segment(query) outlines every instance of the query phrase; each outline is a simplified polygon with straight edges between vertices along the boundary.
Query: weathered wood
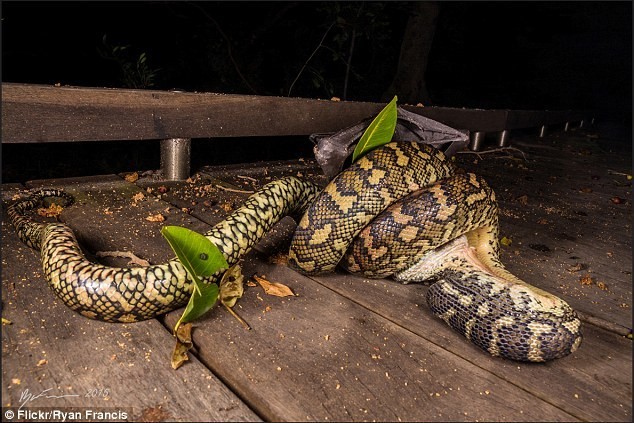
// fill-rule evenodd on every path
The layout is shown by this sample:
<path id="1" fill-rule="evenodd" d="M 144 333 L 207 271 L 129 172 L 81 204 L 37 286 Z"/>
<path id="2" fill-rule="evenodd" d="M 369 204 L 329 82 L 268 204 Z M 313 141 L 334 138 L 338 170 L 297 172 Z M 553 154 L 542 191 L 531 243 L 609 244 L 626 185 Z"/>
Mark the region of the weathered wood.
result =
<path id="1" fill-rule="evenodd" d="M 252 331 L 245 331 L 236 320 L 219 307 L 201 320 L 193 334 L 201 359 L 267 420 L 304 421 L 308 420 L 451 421 L 477 420 L 500 421 L 535 420 L 575 420 L 573 416 L 482 369 L 380 316 L 283 266 L 267 266 L 265 262 L 252 255 L 243 268 L 246 275 L 265 273 L 268 280 L 285 283 L 296 293 L 296 297 L 280 298 L 268 296 L 258 287 L 249 288 L 237 307 L 238 314 L 252 326 Z M 177 321 L 178 313 L 169 313 L 165 321 L 171 326 Z"/>
<path id="2" fill-rule="evenodd" d="M 138 90 L 49 86 L 6 83 L 2 85 L 2 110 L 3 142 L 10 143 L 166 139 L 171 138 L 194 138 L 301 135 L 324 132 L 335 132 L 376 114 L 384 105 L 379 103 L 361 102 L 345 102 L 295 98 Z M 406 109 L 457 128 L 474 131 L 495 132 L 513 128 L 540 125 L 544 119 L 564 122 L 575 118 L 579 113 L 566 111 L 550 116 L 548 112 L 493 110 L 406 106 Z"/>
<path id="3" fill-rule="evenodd" d="M 632 346 L 630 340 L 587 324 L 584 325 L 584 340 L 579 350 L 568 357 L 544 364 L 518 363 L 502 359 L 496 359 L 469 343 L 442 321 L 431 314 L 425 303 L 425 294 L 428 288 L 420 284 L 403 285 L 387 280 L 371 280 L 340 273 L 316 278 L 319 283 L 408 330 L 453 353 L 476 366 L 486 370 L 533 395 L 567 412 L 581 420 L 600 421 L 627 421 L 631 419 L 632 371 Z"/>
<path id="4" fill-rule="evenodd" d="M 2 389 L 3 407 L 65 407 L 107 408 L 109 412 L 120 410 L 128 413 L 128 419 L 138 421 L 180 420 L 251 421 L 260 419 L 247 406 L 194 357 L 189 364 L 176 372 L 170 367 L 170 358 L 175 341 L 169 332 L 156 320 L 132 324 L 110 324 L 87 319 L 70 310 L 57 299 L 42 278 L 38 254 L 19 241 L 5 215 L 2 224 L 3 255 L 2 260 L 2 276 L 3 318 L 10 320 L 12 324 L 2 326 L 3 350 Z M 118 177 L 108 183 L 91 181 L 86 184 L 74 184 L 64 187 L 78 194 L 79 209 L 93 201 L 91 210 L 104 210 L 108 205 L 94 202 L 110 197 L 120 198 L 130 191 Z M 113 220 L 124 227 L 129 220 L 143 219 L 146 209 L 135 214 L 113 206 L 113 215 L 98 213 L 105 220 Z M 73 228 L 84 226 L 94 218 L 84 209 L 85 216 L 73 215 Z M 118 248 L 120 243 L 102 234 L 104 248 Z M 147 230 L 136 232 L 135 243 L 142 237 L 148 243 Z M 4 185 L 5 200 L 17 192 Z M 45 395 L 27 403 L 27 391 L 36 396 L 41 393 Z M 108 203 L 111 207 L 118 201 L 110 198 Z M 101 225 L 101 232 L 108 230 L 108 225 Z M 118 194 L 112 197 L 113 188 Z M 125 210 L 136 210 L 128 206 Z"/>
<path id="5" fill-rule="evenodd" d="M 170 418 L 210 419 L 208 411 L 198 412 L 196 400 L 204 396 L 208 408 L 227 401 L 222 393 L 210 395 L 197 383 L 202 380 L 216 392 L 214 373 L 261 417 L 270 420 L 540 420 L 631 421 L 631 341 L 585 323 L 582 347 L 569 357 L 541 365 L 517 363 L 491 357 L 466 342 L 441 321 L 429 314 L 424 305 L 425 286 L 403 286 L 390 281 L 369 281 L 341 273 L 310 279 L 267 261 L 270 252 L 284 247 L 283 239 L 293 227 L 288 221 L 257 247 L 267 255 L 253 253 L 246 260 L 245 275 L 258 273 L 291 286 L 299 296 L 282 299 L 265 295 L 259 286 L 250 287 L 235 309 L 254 329 L 248 332 L 221 307 L 197 323 L 194 332 L 198 358 L 175 373 L 167 367 L 173 339 L 157 321 L 125 326 L 98 324 L 67 310 L 44 285 L 37 265 L 4 223 L 3 251 L 12 251 L 14 256 L 3 255 L 3 275 L 4 315 L 15 323 L 3 327 L 4 355 L 12 368 L 35 369 L 15 377 L 3 369 L 3 396 L 14 400 L 21 386 L 47 389 L 50 380 L 66 394 L 103 382 L 126 377 L 131 388 L 115 387 L 127 398 L 108 401 L 108 406 L 128 405 L 135 407 L 135 416 L 167 409 Z M 575 307 L 607 321 L 627 325 L 632 311 L 617 304 L 631 304 L 631 261 L 631 205 L 629 187 L 613 182 L 618 177 L 607 170 L 630 173 L 631 156 L 620 154 L 582 133 L 526 139 L 516 144 L 527 151 L 529 161 L 496 158 L 492 155 L 459 155 L 458 164 L 484 175 L 496 191 L 501 205 L 502 236 L 513 238 L 511 246 L 502 248 L 502 259 L 515 274 L 564 298 Z M 89 252 L 100 250 L 128 250 L 157 263 L 173 255 L 158 232 L 162 224 L 177 224 L 203 231 L 240 204 L 250 191 L 283 174 L 294 174 L 325 182 L 311 162 L 295 165 L 235 166 L 207 168 L 190 182 L 164 183 L 143 178 L 133 185 L 116 176 L 33 182 L 29 186 L 65 186 L 77 196 L 79 202 L 61 215 L 78 233 Z M 590 286 L 581 285 L 578 273 L 567 268 L 580 262 L 587 265 L 596 281 Z M 224 419 L 251 419 L 239 409 L 215 410 Z M 164 223 L 148 223 L 144 217 L 161 212 L 168 218 Z M 19 282 L 12 287 L 5 278 L 18 267 L 13 262 L 28 269 L 10 278 Z M 105 363 L 115 353 L 118 358 L 106 368 L 94 365 L 97 356 Z M 177 311 L 166 316 L 165 323 L 171 328 L 181 313 Z M 150 381 L 161 381 L 158 391 L 146 397 Z M 140 192 L 148 197 L 133 203 L 132 197 Z M 612 204 L 612 195 L 626 199 L 622 204 Z M 597 283 L 604 280 L 610 289 L 601 291 Z M 143 361 L 148 350 L 152 351 L 150 362 Z M 19 387 L 11 383 L 23 374 Z M 41 355 L 48 363 L 37 366 Z M 550 251 L 529 246 L 546 245 Z M 192 376 L 182 376 L 188 368 Z"/>

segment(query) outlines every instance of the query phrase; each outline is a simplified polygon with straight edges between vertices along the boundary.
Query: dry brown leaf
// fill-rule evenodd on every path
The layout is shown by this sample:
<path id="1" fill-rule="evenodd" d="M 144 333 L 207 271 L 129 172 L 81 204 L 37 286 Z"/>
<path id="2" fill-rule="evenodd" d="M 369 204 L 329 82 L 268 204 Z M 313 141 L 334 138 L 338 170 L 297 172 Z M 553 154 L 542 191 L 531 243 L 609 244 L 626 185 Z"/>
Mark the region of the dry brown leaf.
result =
<path id="1" fill-rule="evenodd" d="M 587 265 L 586 265 L 582 263 L 578 263 L 574 265 L 567 268 L 567 271 L 571 273 L 577 272 L 580 271 L 587 269 Z"/>
<path id="2" fill-rule="evenodd" d="M 158 214 L 148 216 L 145 218 L 147 221 L 154 222 L 163 222 L 165 221 L 165 217 L 160 213 L 156 213 Z"/>
<path id="3" fill-rule="evenodd" d="M 580 283 L 583 285 L 590 285 L 594 283 L 594 279 L 588 274 L 580 278 Z"/>
<path id="4" fill-rule="evenodd" d="M 60 215 L 63 210 L 63 207 L 58 205 L 54 203 L 52 203 L 49 207 L 45 208 L 40 208 L 37 210 L 37 214 L 44 217 L 56 217 Z"/>
<path id="5" fill-rule="evenodd" d="M 125 178 L 126 181 L 132 183 L 136 182 L 139 178 L 139 174 L 137 172 L 133 172 L 133 173 L 126 174 L 124 178 Z"/>
<path id="6" fill-rule="evenodd" d="M 132 197 L 133 205 L 136 206 L 138 202 L 144 199 L 145 197 L 145 195 L 141 192 L 139 192 Z"/>
<path id="7" fill-rule="evenodd" d="M 176 344 L 172 356 L 171 364 L 173 369 L 178 369 L 184 362 L 189 360 L 188 352 L 193 346 L 191 338 L 192 323 L 186 323 L 180 325 L 175 335 L 176 339 Z"/>
<path id="8" fill-rule="evenodd" d="M 254 275 L 253 277 L 262 287 L 267 295 L 277 296 L 280 297 L 293 296 L 295 295 L 288 286 L 277 282 L 271 282 L 261 277 Z"/>

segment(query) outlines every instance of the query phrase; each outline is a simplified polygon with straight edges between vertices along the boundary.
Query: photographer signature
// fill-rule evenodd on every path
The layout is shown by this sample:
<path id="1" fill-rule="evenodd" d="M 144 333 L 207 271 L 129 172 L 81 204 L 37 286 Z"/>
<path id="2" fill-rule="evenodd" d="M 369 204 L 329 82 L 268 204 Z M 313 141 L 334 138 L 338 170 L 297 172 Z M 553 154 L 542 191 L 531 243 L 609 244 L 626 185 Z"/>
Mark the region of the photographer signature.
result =
<path id="1" fill-rule="evenodd" d="M 79 397 L 79 394 L 71 394 L 57 395 L 47 394 L 54 388 L 49 388 L 44 390 L 38 394 L 31 393 L 28 388 L 21 392 L 19 401 L 20 405 L 18 409 L 21 410 L 25 405 L 34 401 L 41 398 L 52 399 L 62 398 L 69 397 Z"/>

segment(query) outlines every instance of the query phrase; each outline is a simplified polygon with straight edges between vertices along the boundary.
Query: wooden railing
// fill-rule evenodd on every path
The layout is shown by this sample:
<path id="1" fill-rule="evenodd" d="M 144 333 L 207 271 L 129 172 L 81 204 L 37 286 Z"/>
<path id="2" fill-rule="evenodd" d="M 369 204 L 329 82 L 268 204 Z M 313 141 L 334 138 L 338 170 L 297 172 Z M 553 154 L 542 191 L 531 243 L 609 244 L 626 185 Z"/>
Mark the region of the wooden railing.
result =
<path id="1" fill-rule="evenodd" d="M 2 83 L 2 143 L 25 143 L 164 139 L 161 149 L 162 165 L 168 179 L 178 179 L 189 173 L 189 139 L 194 138 L 304 135 L 337 131 L 378 113 L 384 105 L 380 103 L 322 100 L 299 98 L 162 91 L 50 86 L 9 83 Z M 581 111 L 541 111 L 464 109 L 456 108 L 403 106 L 408 110 L 456 128 L 471 131 L 471 148 L 480 150 L 485 133 L 496 133 L 499 145 L 507 145 L 510 131 L 514 129 L 536 127 L 542 136 L 547 126 L 579 124 L 592 117 L 589 113 Z"/>

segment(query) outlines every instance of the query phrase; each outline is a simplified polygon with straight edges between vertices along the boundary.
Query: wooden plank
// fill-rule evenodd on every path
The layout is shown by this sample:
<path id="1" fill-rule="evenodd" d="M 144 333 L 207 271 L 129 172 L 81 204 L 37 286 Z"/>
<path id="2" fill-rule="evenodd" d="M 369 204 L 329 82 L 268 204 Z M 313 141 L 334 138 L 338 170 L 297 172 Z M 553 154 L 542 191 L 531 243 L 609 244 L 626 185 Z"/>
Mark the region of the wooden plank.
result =
<path id="1" fill-rule="evenodd" d="M 511 246 L 502 248 L 502 259 L 509 269 L 528 282 L 559 295 L 580 311 L 617 324 L 625 329 L 631 328 L 632 314 L 631 270 L 632 266 L 631 233 L 631 189 L 625 177 L 612 175 L 610 170 L 626 174 L 631 172 L 631 155 L 604 151 L 605 145 L 601 140 L 586 137 L 586 131 L 573 131 L 554 135 L 541 139 L 535 136 L 519 137 L 514 144 L 526 151 L 528 161 L 482 155 L 467 154 L 458 156 L 459 166 L 483 176 L 495 190 L 500 207 L 501 235 L 514 240 Z M 583 285 L 580 279 L 585 276 L 593 277 L 594 283 Z M 610 200 L 614 197 L 624 198 L 623 204 L 615 204 Z"/>
<path id="2" fill-rule="evenodd" d="M 2 110 L 3 142 L 14 143 L 163 139 L 168 138 L 197 138 L 300 135 L 337 131 L 376 114 L 385 104 L 365 102 L 348 102 L 282 97 L 172 92 L 162 91 L 48 86 L 6 83 L 2 85 Z M 545 112 L 526 111 L 521 115 L 532 117 L 530 122 L 508 121 L 508 110 L 491 110 L 406 106 L 406 109 L 454 127 L 475 131 L 500 131 L 508 127 L 535 126 L 535 115 L 540 116 L 537 120 L 546 119 Z"/>
<path id="3" fill-rule="evenodd" d="M 632 344 L 630 340 L 584 323 L 584 340 L 579 350 L 568 357 L 543 364 L 520 363 L 493 357 L 467 342 L 464 337 L 454 331 L 442 321 L 431 314 L 425 303 L 427 287 L 419 284 L 402 285 L 390 280 L 367 280 L 360 277 L 339 273 L 332 275 L 315 278 L 322 285 L 383 316 L 389 320 L 482 369 L 492 373 L 529 394 L 541 399 L 581 420 L 600 421 L 630 421 L 632 417 L 631 397 L 632 393 Z"/>
<path id="4" fill-rule="evenodd" d="M 573 416 L 459 357 L 355 303 L 336 294 L 331 290 L 282 266 L 269 264 L 252 253 L 244 263 L 245 275 L 264 272 L 269 280 L 282 282 L 292 288 L 297 297 L 280 298 L 268 296 L 258 287 L 249 287 L 236 309 L 253 329 L 246 332 L 235 319 L 219 307 L 197 324 L 193 335 L 201 360 L 223 379 L 261 415 L 267 420 L 304 421 L 308 420 L 451 421 L 479 420 L 498 421 L 576 420 Z M 171 327 L 178 318 L 178 313 L 169 313 L 165 320 Z"/>
<path id="5" fill-rule="evenodd" d="M 355 123 L 379 111 L 382 105 L 374 103 L 337 102 L 296 98 L 169 92 L 161 91 L 39 86 L 35 85 L 3 84 L 2 93 L 3 142 L 34 142 L 81 141 L 186 138 L 295 135 L 335 131 Z"/>
<path id="6" fill-rule="evenodd" d="M 51 407 L 106 409 L 111 412 L 122 411 L 128 413 L 128 420 L 156 421 L 175 420 L 255 421 L 260 419 L 245 404 L 194 357 L 188 365 L 176 371 L 171 369 L 170 360 L 175 338 L 156 319 L 134 324 L 112 324 L 89 320 L 70 310 L 56 298 L 43 279 L 38 254 L 20 243 L 5 215 L 2 224 L 2 274 L 3 318 L 9 319 L 13 324 L 2 326 L 3 352 L 2 387 L 3 407 Z M 101 220 L 97 225 L 102 232 L 113 229 L 102 220 L 116 220 L 115 226 L 124 226 L 128 220 L 142 219 L 147 211 L 141 205 L 137 216 L 116 210 L 116 202 L 98 203 L 117 188 L 120 196 L 131 189 L 120 189 L 126 183 L 115 177 L 108 182 L 91 181 L 82 185 L 79 180 L 66 186 L 62 183 L 54 184 L 76 193 L 85 192 L 85 196 L 78 195 L 79 208 L 93 200 L 92 210 L 103 210 L 110 203 L 114 215 L 95 216 L 88 213 L 87 207 L 71 221 L 74 228 L 96 217 Z M 102 240 L 94 244 L 119 249 L 119 241 L 102 234 Z M 15 187 L 2 186 L 5 200 L 16 193 Z M 139 244 L 147 243 L 148 239 L 139 233 L 134 239 Z M 26 402 L 29 392 L 34 396 L 44 393 L 42 397 Z"/>
<path id="7" fill-rule="evenodd" d="M 314 279 L 319 283 L 373 312 L 378 314 L 448 351 L 563 410 L 581 420 L 602 420 L 627 421 L 631 419 L 631 405 L 628 399 L 631 395 L 631 341 L 615 334 L 585 323 L 584 330 L 585 339 L 580 350 L 569 357 L 545 364 L 515 363 L 511 361 L 493 358 L 467 342 L 438 319 L 431 315 L 424 304 L 424 294 L 427 288 L 420 285 L 407 286 L 384 280 L 368 281 L 349 275 L 339 273 Z M 553 268 L 552 262 L 545 262 L 540 266 L 540 257 L 532 256 L 523 250 L 520 255 L 524 260 L 514 262 L 512 269 L 519 275 L 538 275 Z M 279 230 L 275 233 L 280 239 L 276 242 L 270 242 L 268 250 L 259 249 L 270 256 L 284 249 L 294 226 L 289 223 L 285 231 Z M 263 272 L 273 279 L 285 282 L 297 278 L 275 266 L 261 262 L 257 266 L 259 272 Z M 267 167 L 242 171 L 235 166 L 234 171 L 260 180 L 265 175 L 279 177 Z M 549 287 L 540 276 L 526 279 L 538 286 Z M 596 310 L 596 305 L 582 300 L 579 305 L 585 310 Z M 216 168 L 216 173 L 210 167 L 204 173 L 222 175 L 226 169 Z M 503 250 L 505 263 L 516 255 Z M 313 177 L 313 173 L 302 168 L 303 176 Z M 295 283 L 305 287 L 308 282 L 301 279 Z M 332 312 L 324 309 L 323 313 L 334 319 Z M 200 341 L 204 346 L 208 340 L 202 335 Z M 287 173 L 300 172 L 289 166 Z M 222 366 L 222 359 L 216 359 L 215 365 Z M 537 168 L 536 173 L 547 174 L 543 169 Z M 215 343 L 211 349 L 215 352 L 220 346 Z M 569 300 L 571 295 L 565 292 L 562 296 Z M 249 392 L 244 396 L 252 398 L 253 393 Z M 492 160 L 493 163 L 504 163 L 499 160 Z M 537 255 L 543 253 L 528 249 Z M 288 315 L 279 319 L 288 321 Z M 211 331 L 205 326 L 204 333 Z M 509 181 L 515 179 L 510 174 Z M 517 185 L 510 184 L 509 189 Z M 426 415 L 419 418 L 430 418 Z"/>

